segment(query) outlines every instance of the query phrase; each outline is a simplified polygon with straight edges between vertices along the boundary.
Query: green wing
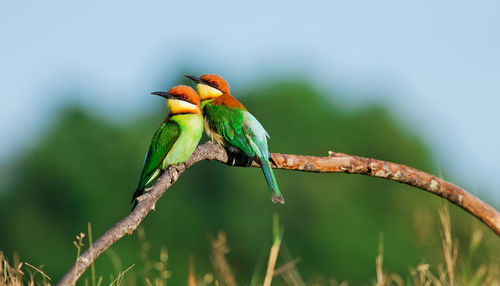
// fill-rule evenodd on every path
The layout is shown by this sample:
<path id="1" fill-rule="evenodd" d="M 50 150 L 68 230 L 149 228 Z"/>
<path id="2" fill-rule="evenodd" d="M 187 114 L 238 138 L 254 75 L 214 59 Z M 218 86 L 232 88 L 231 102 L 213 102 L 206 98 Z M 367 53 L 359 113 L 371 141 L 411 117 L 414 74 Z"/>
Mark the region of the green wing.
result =
<path id="1" fill-rule="evenodd" d="M 153 137 L 148 151 L 145 160 L 138 187 L 132 198 L 133 201 L 144 192 L 144 189 L 150 180 L 156 175 L 155 172 L 161 169 L 162 163 L 164 159 L 180 135 L 180 127 L 176 122 L 170 121 L 168 117 L 158 128 Z"/>
<path id="2" fill-rule="evenodd" d="M 243 130 L 243 109 L 231 108 L 224 105 L 215 105 L 210 103 L 205 105 L 204 110 L 204 115 L 209 125 L 216 133 L 220 135 L 231 145 L 238 148 L 248 156 L 253 157 L 255 154 L 247 142 Z"/>

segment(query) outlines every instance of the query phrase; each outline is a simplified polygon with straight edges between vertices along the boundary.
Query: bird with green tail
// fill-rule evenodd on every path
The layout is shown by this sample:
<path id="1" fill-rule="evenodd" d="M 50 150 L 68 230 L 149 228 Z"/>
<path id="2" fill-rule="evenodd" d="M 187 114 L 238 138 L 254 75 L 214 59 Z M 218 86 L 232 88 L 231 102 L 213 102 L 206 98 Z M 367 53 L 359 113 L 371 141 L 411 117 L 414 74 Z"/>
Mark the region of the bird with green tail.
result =
<path id="1" fill-rule="evenodd" d="M 203 132 L 203 119 L 201 114 L 200 97 L 193 88 L 183 85 L 172 87 L 168 92 L 153 92 L 152 94 L 158 95 L 167 99 L 167 104 L 170 112 L 156 131 L 153 137 L 148 151 L 146 155 L 143 168 L 138 186 L 132 198 L 134 209 L 138 202 L 138 197 L 144 194 L 145 190 L 153 185 L 167 166 L 185 162 L 191 155 L 201 139 Z"/>
<path id="2" fill-rule="evenodd" d="M 186 75 L 186 77 L 194 81 L 202 102 L 202 109 L 205 122 L 205 130 L 213 141 L 228 148 L 229 150 L 241 152 L 250 158 L 254 158 L 260 163 L 270 191 L 271 192 L 272 202 L 284 204 L 284 199 L 279 190 L 270 162 L 272 159 L 268 150 L 267 139 L 269 135 L 257 119 L 250 113 L 246 109 L 243 105 L 230 94 L 228 83 L 220 76 L 213 74 L 206 74 L 200 77 Z"/>

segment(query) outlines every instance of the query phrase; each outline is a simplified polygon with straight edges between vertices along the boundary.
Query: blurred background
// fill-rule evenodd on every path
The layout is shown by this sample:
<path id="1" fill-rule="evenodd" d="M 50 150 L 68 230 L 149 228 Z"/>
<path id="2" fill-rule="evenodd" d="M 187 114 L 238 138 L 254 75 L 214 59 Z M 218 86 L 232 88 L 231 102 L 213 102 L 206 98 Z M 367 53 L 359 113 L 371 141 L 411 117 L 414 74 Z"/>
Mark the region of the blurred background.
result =
<path id="1" fill-rule="evenodd" d="M 178 83 L 190 84 L 182 74 L 218 73 L 229 81 L 232 93 L 259 119 L 271 136 L 270 151 L 275 152 L 325 156 L 329 150 L 401 163 L 436 174 L 462 187 L 498 209 L 500 205 L 499 148 L 500 48 L 498 2 L 432 1 L 405 2 L 397 1 L 320 1 L 309 3 L 294 1 L 211 2 L 201 1 L 178 2 L 154 1 L 140 4 L 129 1 L 98 2 L 21 1 L 0 3 L 1 66 L 0 151 L 0 248 L 8 258 L 18 254 L 21 260 L 39 266 L 56 281 L 76 259 L 75 237 L 92 223 L 94 240 L 127 214 L 152 134 L 168 112 L 163 99 L 150 95 L 150 91 L 165 90 Z M 441 199 L 401 184 L 361 176 L 337 174 L 311 174 L 277 170 L 275 174 L 287 202 L 285 206 L 272 205 L 260 169 L 228 167 L 216 162 L 202 162 L 190 168 L 159 202 L 156 210 L 142 224 L 151 256 L 158 257 L 162 246 L 168 250 L 169 284 L 186 284 L 190 256 L 199 275 L 213 271 L 210 262 L 210 240 L 221 230 L 225 231 L 231 251 L 227 255 L 237 281 L 244 284 L 264 267 L 255 267 L 266 258 L 272 239 L 272 215 L 278 212 L 284 231 L 284 247 L 288 257 L 301 257 L 297 268 L 306 282 L 333 278 L 356 285 L 373 281 L 380 234 L 384 236 L 384 267 L 406 278 L 410 268 L 425 262 L 437 267 L 442 256 L 437 208 L 445 204 Z M 146 243 L 133 234 L 118 242 L 96 262 L 96 271 L 109 284 L 111 276 L 135 263 L 128 282 L 142 284 L 146 275 L 142 254 Z M 484 231 L 483 242 L 471 262 L 474 266 L 499 262 L 500 239 L 461 209 L 450 206 L 452 230 L 459 242 L 459 263 L 464 263 L 473 230 Z"/>

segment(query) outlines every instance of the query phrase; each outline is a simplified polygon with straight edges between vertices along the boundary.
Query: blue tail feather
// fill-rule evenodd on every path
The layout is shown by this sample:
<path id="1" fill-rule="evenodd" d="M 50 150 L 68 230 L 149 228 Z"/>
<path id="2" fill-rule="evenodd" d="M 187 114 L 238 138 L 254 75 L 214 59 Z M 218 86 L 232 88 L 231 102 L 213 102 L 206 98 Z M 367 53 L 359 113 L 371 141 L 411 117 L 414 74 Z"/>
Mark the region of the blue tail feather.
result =
<path id="1" fill-rule="evenodd" d="M 272 202 L 274 203 L 278 203 L 285 204 L 284 199 L 280 191 L 278 186 L 270 163 L 268 158 L 259 158 L 261 162 L 263 172 L 271 193 L 272 197 Z"/>
<path id="2" fill-rule="evenodd" d="M 270 159 L 267 142 L 269 135 L 257 119 L 251 114 L 245 111 L 243 114 L 243 129 L 247 142 L 254 154 L 246 154 L 250 156 L 255 155 L 261 162 L 262 169 L 271 193 L 273 202 L 284 204 L 284 199 L 278 187 L 269 159 Z"/>

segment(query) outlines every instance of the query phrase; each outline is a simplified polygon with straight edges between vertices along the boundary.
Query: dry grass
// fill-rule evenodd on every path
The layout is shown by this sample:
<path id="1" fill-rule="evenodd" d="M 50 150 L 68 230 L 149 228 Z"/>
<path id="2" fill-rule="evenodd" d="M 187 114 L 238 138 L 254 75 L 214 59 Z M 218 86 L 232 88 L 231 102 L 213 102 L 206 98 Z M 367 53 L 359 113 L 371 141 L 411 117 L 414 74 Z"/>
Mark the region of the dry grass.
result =
<path id="1" fill-rule="evenodd" d="M 472 238 L 470 242 L 468 252 L 463 263 L 457 268 L 459 248 L 458 241 L 452 235 L 450 215 L 447 207 L 441 207 L 438 212 L 441 228 L 441 262 L 434 267 L 429 264 L 423 263 L 411 268 L 406 276 L 384 271 L 383 266 L 383 258 L 384 246 L 382 233 L 379 239 L 379 253 L 375 260 L 376 278 L 372 285 L 381 286 L 401 286 L 405 285 L 412 286 L 453 286 L 460 285 L 477 286 L 481 285 L 494 286 L 500 286 L 500 270 L 499 265 L 493 262 L 483 264 L 471 270 L 471 261 L 481 242 L 483 234 L 480 230 L 475 230 L 472 234 Z M 269 272 L 275 278 L 281 278 L 280 284 L 298 286 L 306 285 L 299 273 L 296 266 L 300 259 L 288 255 L 280 266 L 275 269 L 277 256 L 287 256 L 280 253 L 281 237 L 282 230 L 275 224 L 274 242 L 270 252 L 266 278 L 260 283 L 252 276 L 251 286 L 260 285 L 266 286 L 270 285 Z M 219 247 L 214 249 L 218 254 L 219 259 L 213 261 L 214 270 L 222 266 L 227 270 L 223 272 L 216 270 L 217 275 L 212 285 L 236 285 L 225 282 L 235 280 L 225 256 L 229 248 L 223 234 L 223 250 Z M 350 284 L 346 281 L 339 282 L 334 279 L 320 279 L 311 283 L 310 285 L 346 286 Z M 190 284 L 190 286 L 199 285 L 208 285 L 204 284 Z"/>
<path id="2" fill-rule="evenodd" d="M 442 229 L 441 230 L 442 261 L 434 268 L 429 264 L 424 263 L 410 269 L 411 280 L 407 283 L 397 274 L 392 273 L 388 274 L 383 271 L 383 243 L 380 243 L 379 254 L 376 259 L 377 279 L 376 286 L 401 285 L 424 286 L 432 285 L 439 286 L 451 286 L 460 285 L 477 286 L 481 285 L 496 286 L 500 286 L 500 275 L 499 266 L 495 263 L 483 264 L 471 271 L 471 260 L 479 246 L 483 235 L 482 231 L 476 230 L 473 232 L 471 241 L 469 246 L 469 250 L 464 262 L 460 268 L 457 268 L 457 262 L 459 247 L 458 241 L 452 237 L 451 224 L 448 208 L 443 206 L 438 211 Z M 461 273 L 461 275 L 456 274 Z"/>
<path id="3" fill-rule="evenodd" d="M 41 269 L 43 267 L 35 267 L 28 263 L 20 262 L 19 256 L 15 256 L 13 260 L 12 266 L 0 250 L 0 286 L 17 286 L 28 285 L 32 286 L 37 285 L 41 285 L 45 286 L 51 285 L 51 280 L 49 276 L 44 273 Z"/>
<path id="4" fill-rule="evenodd" d="M 481 285 L 494 286 L 500 286 L 500 266 L 494 262 L 485 263 L 475 268 L 472 267 L 472 258 L 477 252 L 484 234 L 478 230 L 473 231 L 467 252 L 462 262 L 458 264 L 459 248 L 458 240 L 453 239 L 449 212 L 447 207 L 441 207 L 438 212 L 441 228 L 441 261 L 434 266 L 427 263 L 423 263 L 411 268 L 408 274 L 404 276 L 384 270 L 384 251 L 383 234 L 379 238 L 379 250 L 375 261 L 376 277 L 371 284 L 378 286 L 453 286 L 460 285 L 477 286 Z M 259 276 L 264 263 L 257 263 L 249 285 L 254 286 L 268 286 L 273 284 L 299 286 L 309 285 L 348 286 L 349 282 L 322 278 L 306 284 L 303 280 L 297 268 L 300 258 L 294 258 L 282 243 L 283 231 L 280 227 L 276 216 L 274 220 L 273 242 L 269 253 L 266 271 L 264 277 Z M 226 256 L 230 251 L 224 231 L 219 233 L 211 242 L 211 251 L 210 260 L 215 274 L 207 273 L 198 276 L 195 271 L 195 267 L 192 256 L 190 260 L 187 281 L 188 286 L 226 285 L 231 286 L 237 285 L 236 279 L 231 269 L 231 265 Z M 37 285 L 48 286 L 52 284 L 50 277 L 43 272 L 42 267 L 37 267 L 22 261 L 15 255 L 12 265 L 0 251 L 0 286 L 6 286 Z M 168 255 L 166 248 L 161 249 L 158 260 L 151 258 L 150 254 L 151 244 L 146 241 L 144 230 L 139 228 L 137 232 L 140 246 L 140 256 L 143 263 L 142 274 L 144 280 L 137 285 L 160 286 L 167 285 L 168 280 L 171 276 L 171 272 L 167 269 Z M 136 278 L 133 274 L 131 279 L 127 279 L 127 274 L 134 266 L 134 264 L 123 270 L 120 258 L 112 251 L 106 251 L 115 268 L 116 276 L 110 275 L 110 285 L 114 286 L 125 285 L 136 285 Z M 99 286 L 103 285 L 103 276 L 97 277 L 92 267 L 90 283 L 88 278 L 80 282 L 86 285 Z M 74 243 L 77 250 L 77 258 L 80 254 L 84 243 L 85 233 L 78 234 Z M 90 248 L 92 244 L 91 227 L 89 223 L 88 236 Z M 424 229 L 421 233 L 429 231 Z"/>

